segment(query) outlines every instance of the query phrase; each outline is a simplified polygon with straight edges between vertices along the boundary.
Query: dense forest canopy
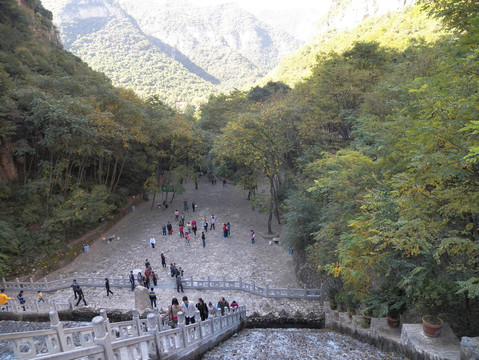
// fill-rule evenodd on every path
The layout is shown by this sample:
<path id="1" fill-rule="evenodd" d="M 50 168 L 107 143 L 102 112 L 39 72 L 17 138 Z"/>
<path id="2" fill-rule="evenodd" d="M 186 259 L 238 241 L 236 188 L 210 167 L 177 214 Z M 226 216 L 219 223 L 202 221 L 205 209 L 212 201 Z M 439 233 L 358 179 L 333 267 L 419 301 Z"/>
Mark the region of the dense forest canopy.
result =
<path id="1" fill-rule="evenodd" d="M 7 35 L 0 42 L 1 160 L 0 175 L 0 273 L 7 274 L 49 252 L 70 246 L 69 241 L 114 215 L 130 195 L 145 191 L 156 192 L 160 181 L 180 187 L 183 178 L 196 179 L 199 169 L 208 169 L 210 174 L 229 178 L 248 192 L 253 207 L 269 214 L 267 232 L 274 233 L 275 221 L 285 223 L 281 236 L 330 289 L 331 298 L 347 306 L 368 308 L 380 317 L 390 312 L 414 314 L 434 313 L 447 320 L 458 334 L 478 336 L 479 330 L 479 199 L 478 164 L 479 150 L 478 52 L 479 4 L 462 0 L 424 1 L 400 16 L 402 26 L 391 27 L 391 15 L 377 21 L 361 36 L 352 31 L 341 35 L 341 46 L 334 37 L 315 58 L 305 77 L 302 72 L 294 83 L 274 81 L 247 90 L 212 96 L 196 112 L 177 113 L 155 96 L 143 100 L 131 91 L 113 87 L 107 78 L 58 46 L 50 15 L 36 0 L 24 1 L 21 8 L 15 0 L 0 3 L 0 26 Z M 420 26 L 426 15 L 443 21 L 442 29 L 430 28 Z M 387 28 L 397 32 L 398 42 L 390 43 Z"/>

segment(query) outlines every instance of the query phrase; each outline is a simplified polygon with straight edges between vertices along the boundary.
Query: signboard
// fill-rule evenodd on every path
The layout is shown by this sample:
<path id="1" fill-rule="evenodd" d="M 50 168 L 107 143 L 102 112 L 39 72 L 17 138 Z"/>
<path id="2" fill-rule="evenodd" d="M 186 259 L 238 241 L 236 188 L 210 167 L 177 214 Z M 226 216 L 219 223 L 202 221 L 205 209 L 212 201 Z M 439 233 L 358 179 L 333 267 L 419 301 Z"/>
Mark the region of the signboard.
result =
<path id="1" fill-rule="evenodd" d="M 174 185 L 162 185 L 161 188 L 162 192 L 175 192 L 175 190 Z"/>

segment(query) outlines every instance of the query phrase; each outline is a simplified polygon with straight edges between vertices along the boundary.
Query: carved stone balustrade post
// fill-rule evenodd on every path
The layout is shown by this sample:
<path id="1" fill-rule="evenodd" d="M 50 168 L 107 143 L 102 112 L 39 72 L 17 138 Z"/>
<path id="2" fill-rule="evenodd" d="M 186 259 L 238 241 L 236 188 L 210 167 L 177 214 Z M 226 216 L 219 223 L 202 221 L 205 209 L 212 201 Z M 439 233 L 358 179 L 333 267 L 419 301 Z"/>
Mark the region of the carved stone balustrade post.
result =
<path id="1" fill-rule="evenodd" d="M 93 328 L 94 334 L 94 343 L 103 347 L 104 351 L 105 360 L 115 360 L 111 342 L 110 334 L 106 332 L 105 319 L 101 316 L 97 316 L 92 319 Z"/>

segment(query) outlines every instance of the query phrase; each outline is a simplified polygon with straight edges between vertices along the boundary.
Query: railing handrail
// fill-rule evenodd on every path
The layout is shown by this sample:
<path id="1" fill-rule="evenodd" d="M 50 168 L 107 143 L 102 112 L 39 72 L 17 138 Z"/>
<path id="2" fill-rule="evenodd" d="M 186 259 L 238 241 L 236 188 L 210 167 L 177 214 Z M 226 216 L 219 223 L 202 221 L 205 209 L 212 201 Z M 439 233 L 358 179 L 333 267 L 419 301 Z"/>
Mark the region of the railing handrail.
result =
<path id="1" fill-rule="evenodd" d="M 244 291 L 256 295 L 269 298 L 289 298 L 312 299 L 321 299 L 321 289 L 309 289 L 305 286 L 301 289 L 288 287 L 286 288 L 270 288 L 269 285 L 263 286 L 256 285 L 254 281 L 250 283 L 243 281 L 241 277 L 237 280 L 217 279 L 211 279 L 208 275 L 208 279 L 194 279 L 192 276 L 188 279 L 183 279 L 183 286 L 190 289 L 213 290 L 231 290 Z M 7 290 L 12 289 L 28 291 L 53 291 L 63 289 L 70 287 L 74 279 L 82 286 L 104 287 L 104 278 L 89 276 L 76 275 L 67 279 L 62 277 L 58 280 L 35 282 L 31 280 L 28 282 L 16 280 L 17 281 L 7 281 L 2 279 L 1 286 Z M 110 278 L 110 287 L 131 287 L 128 276 L 123 278 Z M 160 287 L 164 285 L 174 287 L 173 283 L 159 284 Z"/>
<path id="2" fill-rule="evenodd" d="M 154 314 L 149 314 L 146 320 L 139 318 L 138 310 L 132 309 L 133 320 L 124 322 L 133 327 L 141 322 L 142 326 L 133 330 L 133 335 L 116 339 L 109 329 L 119 323 L 110 323 L 104 310 L 100 310 L 100 315 L 92 318 L 92 324 L 69 329 L 64 329 L 56 311 L 50 312 L 51 329 L 11 333 L 0 335 L 0 341 L 10 342 L 15 356 L 21 359 L 47 359 L 69 360 L 93 354 L 101 354 L 101 358 L 112 360 L 119 358 L 121 352 L 130 354 L 133 348 L 138 349 L 143 344 L 147 345 L 149 356 L 152 350 L 161 358 L 191 350 L 193 345 L 205 344 L 218 340 L 220 334 L 238 327 L 246 318 L 246 307 L 241 305 L 240 309 L 227 311 L 224 317 L 218 314 L 214 317 L 201 322 L 198 310 L 195 315 L 197 322 L 186 326 L 183 312 L 178 312 L 178 327 L 172 329 L 164 324 L 156 309 Z M 69 344 L 67 339 L 71 339 L 72 333 L 85 333 L 92 332 L 92 340 L 73 347 Z M 46 353 L 40 353 L 34 345 L 34 339 L 44 338 Z M 30 346 L 30 351 L 24 352 L 24 346 Z"/>

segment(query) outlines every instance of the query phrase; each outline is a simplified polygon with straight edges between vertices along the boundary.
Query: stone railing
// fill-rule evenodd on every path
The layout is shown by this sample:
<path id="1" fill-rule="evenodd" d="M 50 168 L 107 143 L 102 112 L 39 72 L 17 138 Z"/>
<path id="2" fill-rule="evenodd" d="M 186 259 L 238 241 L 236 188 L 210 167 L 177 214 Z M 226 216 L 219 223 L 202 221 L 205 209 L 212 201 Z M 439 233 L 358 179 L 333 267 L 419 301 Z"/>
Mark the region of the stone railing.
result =
<path id="1" fill-rule="evenodd" d="M 185 326 L 183 313 L 178 313 L 178 327 L 171 329 L 157 312 L 148 315 L 147 319 L 140 319 L 137 311 L 133 309 L 133 320 L 110 324 L 105 310 L 101 310 L 99 315 L 92 319 L 92 325 L 66 329 L 60 321 L 56 311 L 50 312 L 50 329 L 46 330 L 11 333 L 0 335 L 0 343 L 9 343 L 12 353 L 0 354 L 1 358 L 28 359 L 57 359 L 61 360 L 80 359 L 103 359 L 107 360 L 130 359 L 148 359 L 183 358 L 191 354 L 202 354 L 217 344 L 223 338 L 234 333 L 243 327 L 246 319 L 246 309 L 243 305 L 237 310 L 202 321 L 196 311 L 196 323 Z"/>
<path id="2" fill-rule="evenodd" d="M 0 311 L 12 312 L 17 313 L 43 313 L 45 314 L 51 311 L 70 311 L 74 308 L 72 302 L 62 302 L 52 301 L 36 302 L 38 301 L 29 302 L 25 304 L 20 304 L 16 299 L 8 302 L 8 306 L 4 305 L 0 305 Z"/>
<path id="3" fill-rule="evenodd" d="M 207 280 L 198 280 L 191 277 L 188 279 L 183 279 L 183 286 L 188 289 L 207 290 L 223 290 L 244 291 L 256 295 L 269 298 L 286 298 L 309 299 L 316 300 L 321 298 L 321 289 L 308 289 L 305 285 L 303 289 L 285 288 L 270 288 L 268 285 L 264 286 L 257 286 L 254 281 L 250 283 L 244 281 L 240 278 L 237 280 L 226 280 L 226 278 L 219 280 L 212 279 L 208 276 Z M 31 281 L 23 282 L 17 280 L 8 282 L 4 278 L 0 284 L 7 292 L 10 290 L 18 291 L 22 290 L 27 291 L 54 291 L 70 287 L 74 278 L 82 286 L 87 286 L 104 287 L 104 278 L 89 276 L 79 276 L 76 274 L 71 278 L 64 278 L 62 276 L 59 280 L 36 282 Z M 110 287 L 121 287 L 130 288 L 129 277 L 121 278 L 111 278 L 107 275 L 110 283 Z M 172 283 L 164 285 L 167 287 L 175 287 L 172 279 Z M 164 286 L 159 283 L 159 287 Z"/>

